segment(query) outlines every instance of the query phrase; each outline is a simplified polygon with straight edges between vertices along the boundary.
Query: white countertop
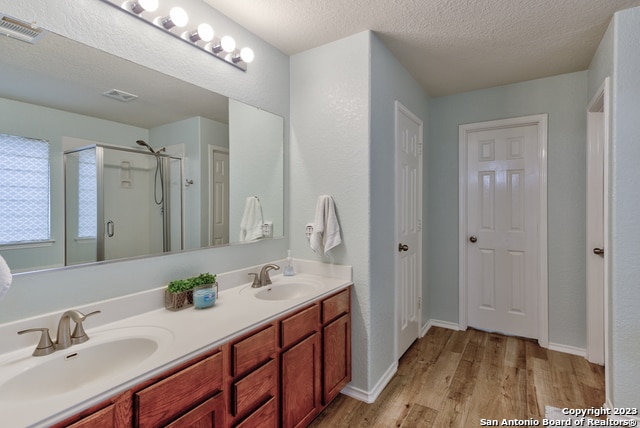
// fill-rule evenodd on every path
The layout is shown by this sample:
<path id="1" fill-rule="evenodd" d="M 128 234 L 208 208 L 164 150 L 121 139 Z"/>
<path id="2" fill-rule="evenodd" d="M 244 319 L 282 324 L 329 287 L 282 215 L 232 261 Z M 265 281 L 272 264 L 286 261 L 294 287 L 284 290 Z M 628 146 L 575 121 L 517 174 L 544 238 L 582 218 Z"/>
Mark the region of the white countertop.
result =
<path id="1" fill-rule="evenodd" d="M 252 295 L 261 289 L 252 289 L 248 282 L 237 282 L 245 280 L 249 271 L 256 271 L 256 267 L 217 275 L 220 286 L 219 296 L 214 307 L 198 310 L 191 307 L 175 312 L 164 309 L 163 304 L 164 287 L 132 296 L 128 300 L 118 299 L 97 303 L 78 309 L 85 313 L 96 309 L 104 312 L 85 320 L 85 328 L 91 339 L 87 342 L 43 357 L 31 356 L 39 335 L 34 333 L 29 335 L 30 345 L 0 354 L 0 413 L 2 417 L 2 425 L 8 427 L 47 426 L 65 419 L 108 398 L 224 343 L 251 330 L 261 324 L 293 311 L 311 302 L 351 285 L 351 267 L 339 266 L 296 260 L 295 264 L 298 274 L 290 278 L 272 273 L 271 277 L 275 286 L 287 282 L 314 283 L 315 289 L 304 296 L 289 300 L 260 300 Z M 162 333 L 164 345 L 150 357 L 124 372 L 110 375 L 93 384 L 63 393 L 53 394 L 41 394 L 42 398 L 28 399 L 17 398 L 3 383 L 8 379 L 36 364 L 77 352 L 96 344 L 115 334 L 132 334 L 142 327 L 152 327 Z M 0 327 L 0 334 L 36 326 L 43 327 L 44 319 L 34 319 Z M 138 302 L 153 299 L 155 308 L 139 314 L 118 319 L 116 312 L 128 313 L 134 310 Z M 100 317 L 110 322 L 92 328 Z M 47 320 L 59 318 L 59 314 L 48 314 Z M 55 336 L 55 328 L 50 335 Z"/>

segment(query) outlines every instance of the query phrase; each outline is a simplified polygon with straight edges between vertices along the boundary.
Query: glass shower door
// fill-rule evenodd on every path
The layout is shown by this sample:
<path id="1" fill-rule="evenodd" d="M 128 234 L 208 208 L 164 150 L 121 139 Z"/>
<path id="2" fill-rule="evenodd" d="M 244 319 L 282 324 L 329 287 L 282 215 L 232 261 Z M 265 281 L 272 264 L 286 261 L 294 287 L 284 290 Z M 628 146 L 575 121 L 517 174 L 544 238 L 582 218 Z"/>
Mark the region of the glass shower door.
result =
<path id="1" fill-rule="evenodd" d="M 182 250 L 184 246 L 184 238 L 182 184 L 183 174 L 181 158 L 154 154 L 132 149 L 96 145 L 64 152 L 65 161 L 66 263 L 68 265 L 149 255 Z"/>
<path id="2" fill-rule="evenodd" d="M 164 252 L 164 206 L 163 159 L 149 154 L 115 150 L 99 147 L 97 151 L 102 152 L 102 172 L 98 171 L 98 177 L 101 178 L 102 210 L 98 206 L 98 218 L 102 214 L 103 218 L 98 220 L 98 224 L 103 228 L 103 239 L 102 252 L 98 242 L 98 260 L 108 260 L 155 254 Z"/>

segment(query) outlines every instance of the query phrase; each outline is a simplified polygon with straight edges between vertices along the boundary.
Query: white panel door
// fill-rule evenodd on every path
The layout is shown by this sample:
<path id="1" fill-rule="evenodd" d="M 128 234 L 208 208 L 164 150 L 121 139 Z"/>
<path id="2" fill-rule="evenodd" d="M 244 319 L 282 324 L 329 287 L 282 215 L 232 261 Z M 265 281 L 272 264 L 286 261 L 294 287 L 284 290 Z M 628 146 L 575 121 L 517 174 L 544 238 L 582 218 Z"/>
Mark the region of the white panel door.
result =
<path id="1" fill-rule="evenodd" d="M 211 245 L 229 244 L 229 154 L 216 151 L 214 151 L 212 164 L 213 172 L 212 176 L 213 180 L 212 187 L 212 205 L 211 209 L 212 223 L 212 229 Z"/>
<path id="2" fill-rule="evenodd" d="M 538 129 L 536 125 L 528 125 L 470 132 L 467 137 L 467 230 L 469 234 L 467 242 L 467 292 L 468 324 L 479 329 L 538 339 L 538 251 L 539 191 L 538 146 Z"/>
<path id="3" fill-rule="evenodd" d="M 605 364 L 606 354 L 606 315 L 607 287 L 606 280 L 609 269 L 609 257 L 605 257 L 605 250 L 608 240 L 608 217 L 606 207 L 608 203 L 608 172 L 608 129 L 609 115 L 608 110 L 609 100 L 608 77 L 589 105 L 587 120 L 588 129 L 587 150 L 587 206 L 586 217 L 587 227 L 586 234 L 587 252 L 586 256 L 587 278 L 587 358 L 591 363 Z"/>
<path id="4" fill-rule="evenodd" d="M 422 251 L 422 122 L 401 104 L 396 102 L 396 238 L 396 306 L 397 328 L 397 357 L 400 358 L 413 342 L 419 337 L 421 313 Z"/>

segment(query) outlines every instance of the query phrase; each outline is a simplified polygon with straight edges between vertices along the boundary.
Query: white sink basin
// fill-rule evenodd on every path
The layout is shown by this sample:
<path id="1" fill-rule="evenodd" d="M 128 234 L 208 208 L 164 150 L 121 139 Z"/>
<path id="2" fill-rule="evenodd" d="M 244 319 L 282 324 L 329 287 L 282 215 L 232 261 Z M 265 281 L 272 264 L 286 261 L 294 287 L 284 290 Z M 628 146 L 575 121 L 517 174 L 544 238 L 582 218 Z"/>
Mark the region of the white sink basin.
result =
<path id="1" fill-rule="evenodd" d="M 13 359 L 0 363 L 0 401 L 37 400 L 63 394 L 119 377 L 134 369 L 155 354 L 164 349 L 173 341 L 173 333 L 160 327 L 143 326 L 100 331 L 90 335 L 89 341 L 79 345 L 74 345 L 68 348 L 43 357 L 37 357 L 21 355 Z"/>
<path id="2" fill-rule="evenodd" d="M 255 298 L 262 300 L 269 300 L 273 301 L 290 300 L 301 298 L 311 294 L 317 290 L 322 284 L 316 281 L 307 278 L 303 279 L 298 279 L 295 277 L 277 277 L 272 279 L 273 283 L 269 285 L 258 288 L 252 288 L 249 286 L 242 289 L 240 293 L 252 293 Z"/>

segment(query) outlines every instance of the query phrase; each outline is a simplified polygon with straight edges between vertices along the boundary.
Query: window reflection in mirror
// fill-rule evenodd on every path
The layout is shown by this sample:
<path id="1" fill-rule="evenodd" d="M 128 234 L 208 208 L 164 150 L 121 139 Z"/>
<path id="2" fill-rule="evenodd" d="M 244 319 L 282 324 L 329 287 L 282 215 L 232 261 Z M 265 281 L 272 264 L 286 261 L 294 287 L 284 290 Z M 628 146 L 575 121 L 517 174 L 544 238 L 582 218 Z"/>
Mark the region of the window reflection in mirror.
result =
<path id="1" fill-rule="evenodd" d="M 258 239 L 283 236 L 283 145 L 284 123 L 281 117 L 235 101 L 214 93 L 57 35 L 50 33 L 35 45 L 0 37 L 0 48 L 4 54 L 0 63 L 0 133 L 48 142 L 50 191 L 42 197 L 49 198 L 50 237 L 34 246 L 0 244 L 0 253 L 15 273 L 65 266 L 65 241 L 88 243 L 94 239 L 89 232 L 65 231 L 64 174 L 63 152 L 94 144 L 123 147 L 138 150 L 148 156 L 148 150 L 136 144 L 139 139 L 147 142 L 154 150 L 165 147 L 168 155 L 182 159 L 183 175 L 179 181 L 172 179 L 171 185 L 181 188 L 183 216 L 172 216 L 171 221 L 180 223 L 171 228 L 169 251 L 178 248 L 190 249 L 240 242 L 242 221 L 247 197 L 256 196 L 260 199 L 266 233 Z M 130 102 L 117 101 L 102 95 L 114 89 L 136 94 L 138 98 Z M 95 241 L 108 226 L 96 214 L 95 227 L 89 219 L 85 229 L 97 228 Z M 94 261 L 93 249 L 84 253 L 77 263 Z M 126 174 L 126 159 L 116 160 L 118 174 Z M 150 222 L 154 213 L 130 212 Z M 86 206 L 82 219 L 91 217 Z M 182 227 L 182 237 L 173 234 Z M 229 117 L 234 108 L 241 113 Z M 85 163 L 85 176 L 89 166 Z"/>

